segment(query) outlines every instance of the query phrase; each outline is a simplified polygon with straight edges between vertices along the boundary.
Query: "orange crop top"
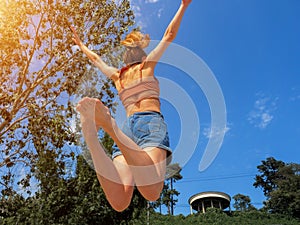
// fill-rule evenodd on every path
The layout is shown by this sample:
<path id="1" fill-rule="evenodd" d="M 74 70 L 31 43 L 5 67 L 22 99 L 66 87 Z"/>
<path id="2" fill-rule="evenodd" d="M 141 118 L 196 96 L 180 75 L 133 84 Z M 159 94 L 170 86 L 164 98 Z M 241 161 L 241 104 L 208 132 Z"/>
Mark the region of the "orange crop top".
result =
<path id="1" fill-rule="evenodd" d="M 129 67 L 122 68 L 119 72 L 119 80 L 122 90 L 119 91 L 119 96 L 125 108 L 132 104 L 135 104 L 145 99 L 159 99 L 160 92 L 158 80 L 154 77 L 144 77 L 143 79 L 142 72 L 142 71 L 144 63 L 141 63 L 139 69 L 140 76 L 139 78 L 139 82 L 135 84 L 125 88 L 122 82 L 122 75 L 128 68 Z"/>

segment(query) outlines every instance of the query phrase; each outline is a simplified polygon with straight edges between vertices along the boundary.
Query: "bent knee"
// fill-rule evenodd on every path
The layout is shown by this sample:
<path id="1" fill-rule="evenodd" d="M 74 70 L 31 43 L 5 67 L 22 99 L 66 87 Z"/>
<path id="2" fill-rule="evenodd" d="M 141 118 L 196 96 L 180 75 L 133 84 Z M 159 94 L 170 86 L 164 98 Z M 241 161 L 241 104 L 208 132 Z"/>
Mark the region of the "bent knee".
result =
<path id="1" fill-rule="evenodd" d="M 147 199 L 149 201 L 157 201 L 160 197 L 161 192 L 154 192 L 156 193 L 153 192 L 151 193 L 146 193 L 148 194 L 144 195 L 145 199 Z"/>
<path id="2" fill-rule="evenodd" d="M 128 188 L 127 186 L 127 191 L 121 191 L 119 190 L 110 192 L 109 194 L 106 194 L 107 199 L 113 209 L 119 212 L 121 212 L 125 210 L 130 205 L 133 192 L 133 188 L 134 187 L 130 186 Z"/>
<path id="3" fill-rule="evenodd" d="M 111 199 L 110 198 L 109 202 L 111 206 L 115 211 L 120 212 L 121 212 L 128 208 L 131 202 L 131 199 L 123 199 L 119 198 L 115 197 L 117 198 Z"/>
<path id="4" fill-rule="evenodd" d="M 116 211 L 118 212 L 122 212 L 129 207 L 130 203 L 128 204 L 122 204 L 119 203 L 115 204 L 111 204 L 112 208 Z"/>
<path id="5" fill-rule="evenodd" d="M 158 184 L 147 186 L 142 186 L 138 187 L 139 192 L 141 193 L 144 198 L 150 201 L 155 201 L 159 199 L 161 192 L 163 188 L 163 182 Z"/>

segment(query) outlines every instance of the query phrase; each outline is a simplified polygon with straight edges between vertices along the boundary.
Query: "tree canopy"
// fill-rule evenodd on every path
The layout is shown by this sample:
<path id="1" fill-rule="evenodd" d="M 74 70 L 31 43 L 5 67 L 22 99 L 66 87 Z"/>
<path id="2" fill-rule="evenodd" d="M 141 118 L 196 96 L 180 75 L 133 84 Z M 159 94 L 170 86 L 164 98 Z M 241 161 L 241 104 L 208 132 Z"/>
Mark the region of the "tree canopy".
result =
<path id="1" fill-rule="evenodd" d="M 234 201 L 235 201 L 233 205 L 236 210 L 239 211 L 243 211 L 241 212 L 252 210 L 256 209 L 255 208 L 251 203 L 251 198 L 248 196 L 241 194 L 237 194 L 232 197 Z"/>
<path id="2" fill-rule="evenodd" d="M 6 224 L 14 223 L 27 224 L 66 224 L 70 223 L 81 224 L 89 224 L 93 221 L 105 221 L 110 224 L 109 219 L 116 223 L 134 215 L 136 207 L 132 207 L 122 214 L 116 214 L 107 203 L 94 171 L 86 166 L 82 159 L 81 150 L 84 146 L 77 147 L 79 138 L 78 134 L 72 127 L 75 112 L 73 103 L 74 95 L 78 97 L 85 95 L 99 98 L 111 109 L 114 105 L 114 94 L 112 83 L 103 77 L 73 43 L 70 25 L 75 26 L 85 44 L 99 54 L 110 64 L 118 66 L 119 58 L 114 55 L 116 51 L 123 34 L 134 24 L 134 17 L 129 0 L 116 2 L 103 0 L 95 1 L 82 1 L 74 0 L 60 1 L 38 0 L 9 0 L 0 2 L 0 79 L 1 83 L 0 98 L 0 223 L 4 220 Z M 146 204 L 136 193 L 133 204 Z M 83 85 L 91 85 L 93 89 L 83 90 Z M 100 87 L 95 85 L 95 80 L 100 83 Z M 110 143 L 104 136 L 105 142 Z"/>
<path id="3" fill-rule="evenodd" d="M 77 93 L 82 80 L 87 80 L 98 72 L 91 66 L 87 58 L 81 52 L 77 51 L 72 40 L 72 33 L 69 28 L 70 24 L 75 26 L 88 46 L 101 55 L 111 64 L 116 64 L 118 59 L 109 54 L 118 44 L 122 36 L 134 22 L 134 17 L 129 1 L 125 0 L 116 5 L 115 1 L 100 0 L 96 1 L 80 1 L 76 0 L 62 1 L 35 0 L 0 1 L 0 79 L 1 83 L 0 96 L 0 162 L 1 176 L 0 180 L 2 195 L 9 195 L 13 193 L 15 188 L 21 185 L 25 188 L 29 186 L 31 175 L 38 166 L 37 161 L 40 156 L 49 157 L 61 161 L 74 158 L 74 152 L 68 148 L 77 138 L 70 128 L 74 112 L 72 102 L 72 96 Z M 99 81 L 104 86 L 101 88 L 95 88 L 87 93 L 103 100 L 110 108 L 113 103 L 114 93 L 111 88 L 111 83 L 104 79 Z M 53 171 L 44 168 L 50 175 Z M 66 165 L 62 162 L 60 170 Z"/>
<path id="4" fill-rule="evenodd" d="M 265 208 L 269 211 L 273 213 L 278 213 L 285 214 L 296 217 L 300 218 L 300 193 L 299 189 L 300 185 L 300 164 L 292 163 L 285 163 L 272 157 L 263 160 L 261 165 L 257 166 L 257 167 L 261 175 L 256 175 L 256 180 L 253 186 L 262 188 L 267 199 L 265 203 Z"/>

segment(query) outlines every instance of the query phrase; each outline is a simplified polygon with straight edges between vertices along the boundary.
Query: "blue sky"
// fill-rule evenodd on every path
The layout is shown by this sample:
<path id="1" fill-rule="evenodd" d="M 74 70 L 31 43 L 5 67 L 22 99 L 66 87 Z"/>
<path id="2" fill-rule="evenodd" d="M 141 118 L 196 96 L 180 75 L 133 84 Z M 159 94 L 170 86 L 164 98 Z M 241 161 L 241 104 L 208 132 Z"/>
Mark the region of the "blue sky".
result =
<path id="1" fill-rule="evenodd" d="M 199 163 L 210 137 L 209 133 L 211 124 L 210 108 L 205 93 L 182 71 L 162 65 L 158 65 L 156 74 L 166 79 L 174 81 L 189 95 L 197 110 L 200 123 L 198 142 L 191 158 L 183 167 L 182 173 L 183 179 L 175 184 L 175 188 L 181 193 L 174 214 L 189 214 L 188 198 L 194 194 L 204 191 L 223 191 L 232 196 L 238 193 L 249 195 L 255 207 L 260 208 L 265 199 L 261 190 L 253 188 L 254 178 L 257 171 L 256 167 L 263 160 L 271 156 L 281 161 L 300 163 L 300 156 L 298 147 L 300 132 L 300 121 L 298 117 L 300 113 L 300 13 L 300 0 L 193 0 L 185 15 L 175 43 L 191 51 L 204 61 L 213 73 L 221 88 L 225 100 L 227 121 L 225 137 L 219 152 L 212 164 L 204 171 L 198 171 Z M 142 31 L 149 33 L 152 39 L 156 40 L 161 38 L 167 26 L 180 4 L 180 0 L 132 0 L 137 22 L 142 27 Z M 182 113 L 166 99 L 162 101 L 162 110 L 168 123 L 172 147 L 176 149 L 182 126 L 180 119 Z M 179 102 L 183 107 L 186 102 Z M 196 127 L 191 127 L 192 134 Z M 189 115 L 188 109 L 184 114 Z M 170 94 L 175 91 L 169 90 Z"/>

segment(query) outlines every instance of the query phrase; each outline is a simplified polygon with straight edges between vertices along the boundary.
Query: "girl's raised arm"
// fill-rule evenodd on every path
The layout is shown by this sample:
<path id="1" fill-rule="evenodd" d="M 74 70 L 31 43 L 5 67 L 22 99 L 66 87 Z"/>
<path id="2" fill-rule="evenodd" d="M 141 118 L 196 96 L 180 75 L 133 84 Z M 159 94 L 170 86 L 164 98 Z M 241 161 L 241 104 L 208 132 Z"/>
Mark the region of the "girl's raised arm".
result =
<path id="1" fill-rule="evenodd" d="M 161 41 L 160 42 L 153 51 L 150 52 L 146 59 L 146 62 L 151 64 L 154 65 L 158 62 L 164 52 L 169 45 L 175 38 L 177 34 L 184 14 L 188 6 L 191 2 L 193 0 L 182 0 L 179 8 L 177 12 L 168 26 Z"/>
<path id="2" fill-rule="evenodd" d="M 72 31 L 74 36 L 72 39 L 87 56 L 93 63 L 94 65 L 100 69 L 103 74 L 109 78 L 110 78 L 118 71 L 117 69 L 106 64 L 101 58 L 101 57 L 86 47 L 80 39 L 74 27 L 70 27 Z"/>

